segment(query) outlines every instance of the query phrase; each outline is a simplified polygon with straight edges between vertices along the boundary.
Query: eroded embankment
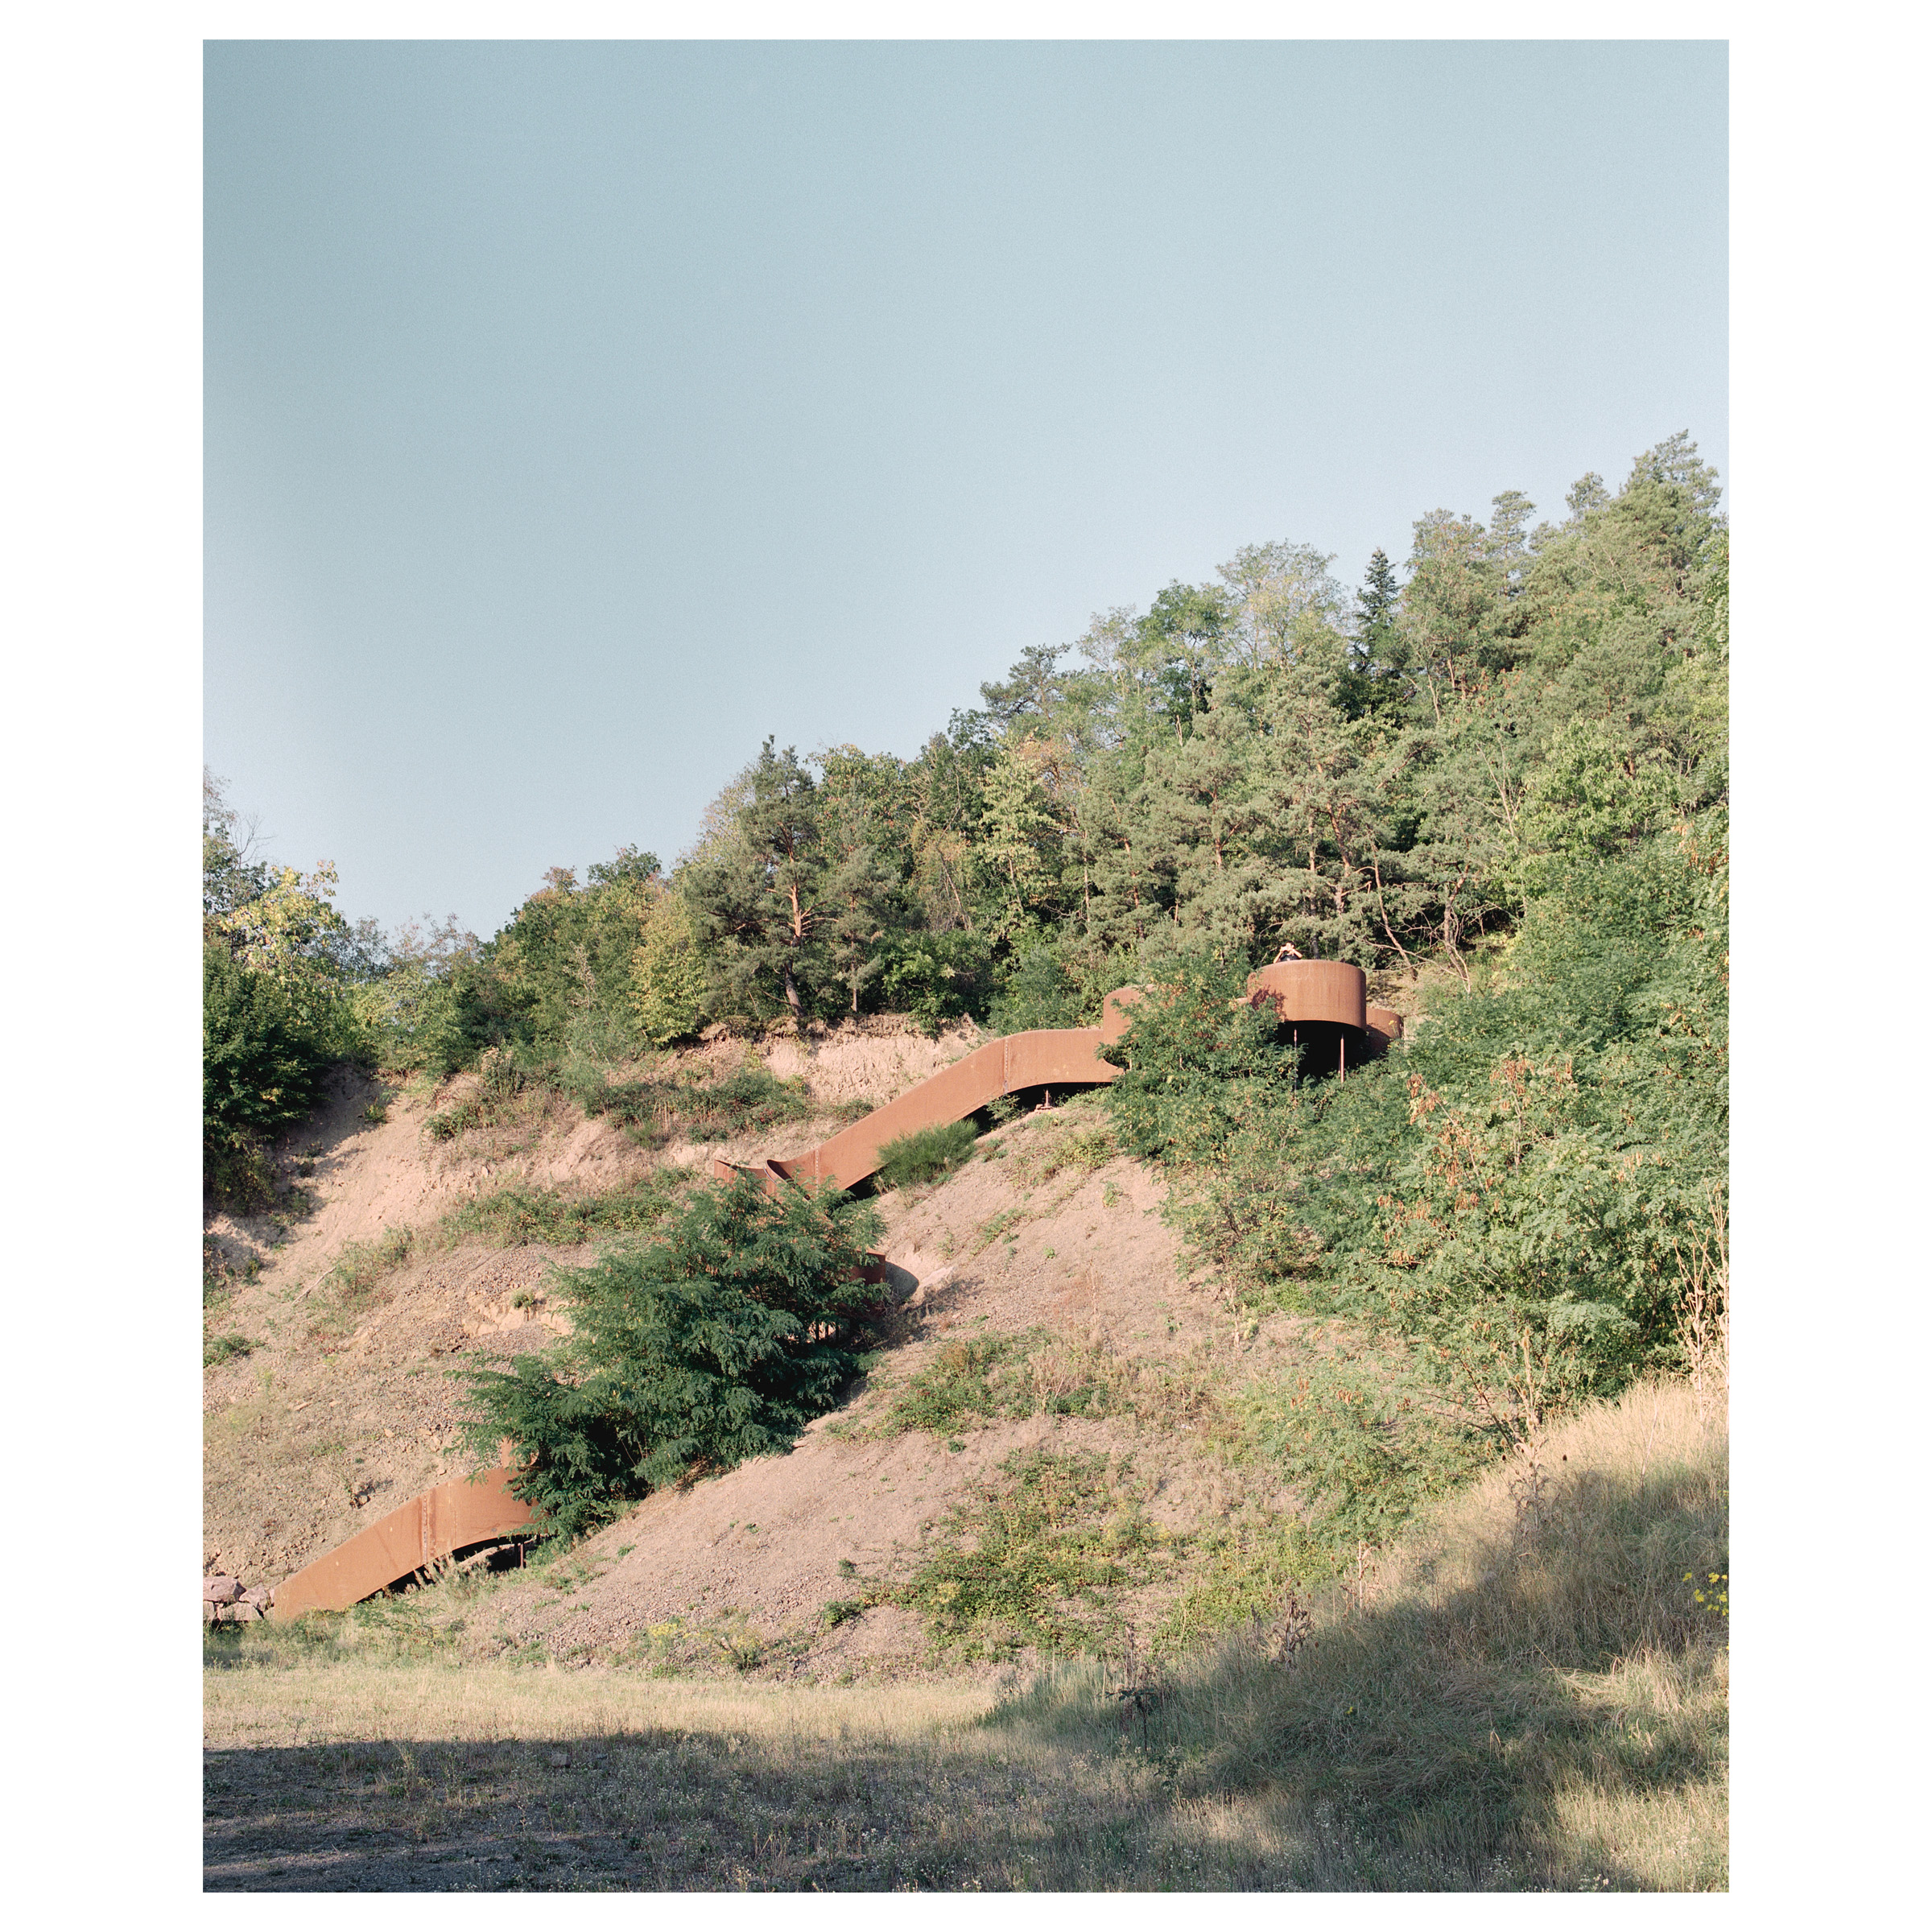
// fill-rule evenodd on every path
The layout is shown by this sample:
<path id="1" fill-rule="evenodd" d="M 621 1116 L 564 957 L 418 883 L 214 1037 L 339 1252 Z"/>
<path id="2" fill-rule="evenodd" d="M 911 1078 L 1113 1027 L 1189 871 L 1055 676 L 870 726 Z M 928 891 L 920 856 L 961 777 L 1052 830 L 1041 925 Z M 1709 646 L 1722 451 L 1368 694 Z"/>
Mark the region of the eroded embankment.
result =
<path id="1" fill-rule="evenodd" d="M 1059 1637 L 1081 1643 L 1168 1627 L 1217 1528 L 1288 1509 L 1292 1499 L 1213 1451 L 1214 1425 L 1227 1394 L 1290 1342 L 1294 1323 L 1245 1321 L 1183 1276 L 1157 1177 L 1115 1153 L 1096 1096 L 1018 1120 L 982 1139 L 970 1164 L 936 1187 L 882 1196 L 886 1254 L 915 1281 L 860 1390 L 807 1431 L 795 1451 L 654 1496 L 543 1575 L 497 1579 L 460 1639 L 473 1654 L 533 1653 L 828 1674 L 913 1667 L 939 1634 L 983 1666 L 1024 1650 L 1046 1628 L 1000 1614 L 1029 1589 L 1028 1564 L 1046 1565 Z M 208 1374 L 204 1567 L 274 1582 L 422 1489 L 464 1471 L 451 1369 L 498 1361 L 565 1328 L 548 1286 L 552 1267 L 589 1259 L 596 1242 L 493 1246 L 449 1227 L 513 1187 L 605 1198 L 662 1184 L 668 1169 L 809 1146 L 828 1113 L 716 1143 L 650 1150 L 552 1094 L 442 1144 L 424 1126 L 464 1099 L 463 1088 L 391 1099 L 383 1121 L 365 1118 L 373 1087 L 349 1085 L 294 1150 L 316 1206 L 225 1306 L 219 1323 L 258 1345 Z M 799 1071 L 826 1108 L 888 1099 L 972 1043 L 903 1035 L 774 1046 L 766 1062 L 781 1077 Z M 1003 1573 L 975 1576 L 973 1553 L 1018 1534 L 1023 1546 Z M 375 1257 L 366 1289 L 346 1291 L 343 1256 Z M 983 1614 L 947 1612 L 979 1591 Z"/>

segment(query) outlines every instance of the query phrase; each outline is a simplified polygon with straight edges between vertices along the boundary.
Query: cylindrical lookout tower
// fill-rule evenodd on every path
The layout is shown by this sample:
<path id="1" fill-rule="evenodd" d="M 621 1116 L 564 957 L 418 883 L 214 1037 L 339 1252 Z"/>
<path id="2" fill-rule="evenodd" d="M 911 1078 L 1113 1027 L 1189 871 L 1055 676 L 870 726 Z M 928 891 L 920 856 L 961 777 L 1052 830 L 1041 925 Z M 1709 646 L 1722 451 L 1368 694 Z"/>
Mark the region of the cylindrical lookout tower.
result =
<path id="1" fill-rule="evenodd" d="M 1348 1065 L 1383 1051 L 1402 1032 L 1402 1022 L 1391 1009 L 1368 1006 L 1363 969 L 1343 961 L 1295 960 L 1275 963 L 1251 973 L 1246 983 L 1247 1001 L 1256 1008 L 1272 1007 L 1278 1026 L 1289 1031 L 1303 1050 L 1303 1069 L 1309 1072 L 1345 1071 Z"/>

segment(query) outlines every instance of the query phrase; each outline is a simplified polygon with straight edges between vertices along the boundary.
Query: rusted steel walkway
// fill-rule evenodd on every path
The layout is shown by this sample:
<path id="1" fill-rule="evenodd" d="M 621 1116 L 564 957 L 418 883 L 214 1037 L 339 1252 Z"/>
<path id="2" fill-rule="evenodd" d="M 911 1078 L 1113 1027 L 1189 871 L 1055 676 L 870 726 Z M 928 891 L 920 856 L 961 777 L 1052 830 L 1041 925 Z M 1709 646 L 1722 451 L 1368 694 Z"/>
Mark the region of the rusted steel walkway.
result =
<path id="1" fill-rule="evenodd" d="M 741 1166 L 719 1158 L 712 1163 L 716 1179 L 746 1173 L 773 1186 L 788 1181 L 852 1187 L 877 1170 L 884 1146 L 906 1135 L 965 1118 L 1002 1096 L 1030 1089 L 1109 1084 L 1120 1071 L 1099 1056 L 1099 1049 L 1124 1037 L 1132 1005 L 1144 997 L 1144 989 L 1128 986 L 1106 995 L 1098 1027 L 1030 1030 L 993 1040 L 804 1154 Z M 1252 973 L 1246 982 L 1246 1003 L 1273 1007 L 1278 1026 L 1291 1029 L 1321 1065 L 1324 1054 L 1333 1054 L 1340 1067 L 1381 1052 L 1401 1034 L 1402 1022 L 1393 1009 L 1367 1005 L 1365 976 L 1360 968 L 1343 962 L 1310 960 L 1277 963 Z"/>
<path id="2" fill-rule="evenodd" d="M 531 1507 L 510 1492 L 510 1469 L 497 1468 L 436 1487 L 391 1512 L 336 1549 L 305 1567 L 275 1588 L 270 1615 L 279 1620 L 311 1609 L 343 1610 L 456 1551 L 509 1538 L 532 1522 Z"/>
<path id="3" fill-rule="evenodd" d="M 1104 1084 L 1117 1078 L 1119 1070 L 1099 1057 L 1099 1047 L 1121 1038 L 1127 1026 L 1127 1009 L 1142 994 L 1131 987 L 1107 995 L 1099 1027 L 1030 1030 L 992 1040 L 804 1154 L 742 1166 L 720 1160 L 713 1162 L 713 1173 L 722 1179 L 739 1173 L 850 1189 L 877 1170 L 884 1146 L 906 1135 L 964 1119 L 1003 1096 L 1033 1088 Z"/>
<path id="4" fill-rule="evenodd" d="M 877 1171 L 884 1146 L 906 1135 L 966 1118 L 1000 1097 L 1026 1090 L 1109 1084 L 1120 1072 L 1098 1051 L 1122 1038 L 1142 989 L 1128 986 L 1106 995 L 1099 1026 L 1027 1031 L 994 1039 L 803 1155 L 741 1166 L 716 1160 L 717 1179 L 748 1173 L 774 1188 L 788 1181 L 851 1188 Z M 277 1587 L 271 1614 L 280 1620 L 311 1609 L 345 1609 L 456 1550 L 508 1538 L 531 1524 L 532 1511 L 510 1492 L 510 1470 L 505 1467 L 437 1487 L 394 1511 Z M 1367 1005 L 1362 969 L 1339 961 L 1290 960 L 1262 968 L 1247 980 L 1247 1003 L 1272 1005 L 1278 1022 L 1311 1046 L 1335 1048 L 1339 1067 L 1377 1054 L 1402 1034 L 1402 1021 L 1392 1009 Z"/>

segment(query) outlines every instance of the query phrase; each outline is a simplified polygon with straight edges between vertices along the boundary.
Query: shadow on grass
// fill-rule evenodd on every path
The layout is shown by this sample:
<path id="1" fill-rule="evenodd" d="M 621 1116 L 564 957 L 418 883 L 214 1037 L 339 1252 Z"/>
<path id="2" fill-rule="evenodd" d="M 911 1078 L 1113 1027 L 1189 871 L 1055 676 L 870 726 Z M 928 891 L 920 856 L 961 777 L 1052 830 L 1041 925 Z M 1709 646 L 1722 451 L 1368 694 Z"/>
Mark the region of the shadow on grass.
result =
<path id="1" fill-rule="evenodd" d="M 1694 1586 L 1727 1567 L 1728 1463 L 1719 1437 L 1620 1463 L 1620 1439 L 1587 1459 L 1575 1455 L 1520 1517 L 1499 1477 L 1408 1542 L 1361 1602 L 1338 1593 L 1318 1603 L 1307 1638 L 1282 1658 L 1278 1631 L 1249 1630 L 1132 1687 L 1092 1663 L 1052 1671 L 976 1724 L 903 1740 L 650 1728 L 564 1740 L 352 1743 L 211 1751 L 206 1761 L 206 1885 L 209 1889 L 1344 1890 L 1709 1889 L 1727 1884 L 1727 1652 L 1724 1625 Z M 1629 1435 L 1644 1419 L 1632 1408 L 1594 1427 Z"/>
<path id="2" fill-rule="evenodd" d="M 1130 1806 L 1104 1802 L 1108 1779 L 1068 1778 L 1031 1764 L 1017 1777 L 1011 1761 L 926 1746 L 777 1742 L 720 1735 L 646 1732 L 551 1743 L 514 1741 L 360 1744 L 210 1752 L 204 1768 L 207 1889 L 440 1890 L 483 1889 L 889 1890 L 1055 1887 L 1079 1838 L 1091 1835 L 1120 1847 L 1145 1884 L 1150 1877 L 1130 1853 Z M 1265 1885 L 1265 1874 L 1248 1868 L 1218 1881 Z M 1183 1862 L 1167 1883 L 1203 1883 Z M 997 1796 L 1010 1807 L 996 1823 L 985 1808 Z"/>
<path id="3" fill-rule="evenodd" d="M 1515 1520 L 1499 1520 L 1492 1491 L 1436 1538 L 1418 1538 L 1364 1602 L 1337 1591 L 1319 1608 L 1311 1637 L 1282 1659 L 1278 1632 L 1256 1629 L 1184 1660 L 1136 1701 L 1139 1742 L 1150 1757 L 1172 1766 L 1179 1802 L 1259 1799 L 1290 1838 L 1326 1839 L 1299 1860 L 1292 1882 L 1350 1889 L 1703 1889 L 1727 1883 L 1728 1631 L 1697 1587 L 1728 1571 L 1728 1468 L 1720 1440 L 1642 1471 L 1558 1472 Z M 1091 1673 L 1046 1678 L 988 1720 L 1075 1750 L 1096 1748 L 1119 1723 L 1119 1695 Z"/>

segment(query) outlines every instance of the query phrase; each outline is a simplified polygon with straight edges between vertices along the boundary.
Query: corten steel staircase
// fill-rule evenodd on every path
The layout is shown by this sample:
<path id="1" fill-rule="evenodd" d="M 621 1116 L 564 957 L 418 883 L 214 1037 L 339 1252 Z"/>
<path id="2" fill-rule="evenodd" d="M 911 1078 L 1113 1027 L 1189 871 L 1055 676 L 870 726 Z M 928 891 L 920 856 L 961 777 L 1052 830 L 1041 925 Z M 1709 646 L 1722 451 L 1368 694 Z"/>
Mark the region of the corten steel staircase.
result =
<path id="1" fill-rule="evenodd" d="M 1030 1089 L 1103 1084 L 1117 1079 L 1119 1070 L 1099 1057 L 1099 1047 L 1121 1039 L 1128 1025 L 1128 1009 L 1143 995 L 1137 987 L 1108 993 L 1098 1027 L 1030 1030 L 994 1039 L 803 1155 L 741 1166 L 717 1159 L 712 1165 L 716 1179 L 748 1174 L 772 1186 L 786 1181 L 850 1188 L 877 1171 L 884 1146 L 906 1135 L 966 1118 L 1003 1096 Z"/>
<path id="2" fill-rule="evenodd" d="M 716 1178 L 749 1175 L 774 1191 L 787 1183 L 851 1188 L 877 1171 L 884 1146 L 906 1135 L 966 1118 L 1003 1096 L 1029 1090 L 1106 1084 L 1118 1078 L 1119 1069 L 1099 1057 L 1099 1048 L 1121 1039 L 1143 989 L 1128 986 L 1106 995 L 1099 1026 L 1027 1031 L 993 1040 L 804 1154 L 745 1166 L 714 1161 Z M 312 1609 L 343 1609 L 460 1550 L 506 1539 L 532 1525 L 532 1511 L 510 1492 L 510 1468 L 504 1467 L 439 1486 L 394 1511 L 276 1587 L 271 1614 L 280 1620 Z M 1391 1009 L 1368 1005 L 1362 970 L 1340 961 L 1291 960 L 1262 968 L 1248 979 L 1245 1003 L 1268 1006 L 1319 1065 L 1332 1052 L 1337 1071 L 1381 1052 L 1402 1034 L 1402 1020 Z M 867 1279 L 885 1278 L 883 1259 L 867 1270 Z"/>

